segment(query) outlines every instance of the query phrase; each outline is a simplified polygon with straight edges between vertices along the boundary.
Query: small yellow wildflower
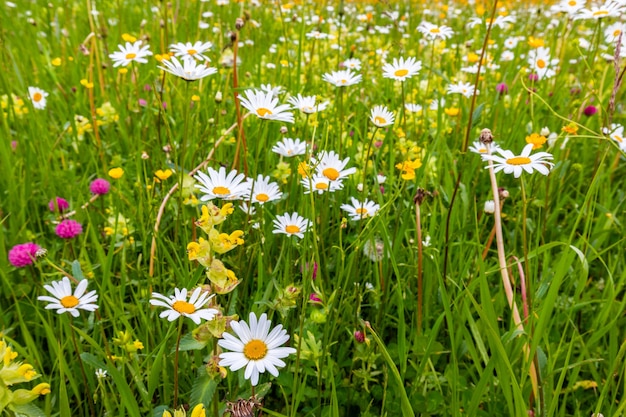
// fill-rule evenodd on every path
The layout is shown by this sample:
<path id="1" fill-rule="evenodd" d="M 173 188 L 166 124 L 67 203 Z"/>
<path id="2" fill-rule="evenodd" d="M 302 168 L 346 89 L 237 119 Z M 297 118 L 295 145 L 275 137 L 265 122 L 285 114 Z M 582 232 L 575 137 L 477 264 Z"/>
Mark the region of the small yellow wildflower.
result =
<path id="1" fill-rule="evenodd" d="M 243 236 L 244 232 L 240 230 L 236 230 L 230 234 L 224 233 L 219 233 L 216 229 L 212 229 L 209 234 L 212 250 L 217 253 L 222 254 L 227 252 L 231 250 L 240 245 L 244 245 L 244 241 L 241 237 Z"/>
<path id="2" fill-rule="evenodd" d="M 200 96 L 194 94 L 193 96 L 192 94 L 191 100 L 194 102 L 199 102 L 200 100 Z"/>
<path id="3" fill-rule="evenodd" d="M 528 44 L 533 48 L 537 48 L 542 47 L 545 45 L 544 40 L 540 38 L 536 38 L 532 36 L 529 36 L 528 40 Z"/>
<path id="4" fill-rule="evenodd" d="M 298 174 L 305 178 L 311 175 L 311 168 L 306 161 L 303 161 L 298 164 Z"/>
<path id="5" fill-rule="evenodd" d="M 94 84 L 86 79 L 81 79 L 79 83 L 88 89 L 92 89 L 94 86 Z"/>
<path id="6" fill-rule="evenodd" d="M 122 75 L 126 74 L 127 72 L 128 74 L 128 69 L 126 68 L 120 68 L 119 70 L 118 68 L 118 73 Z"/>
<path id="7" fill-rule="evenodd" d="M 108 173 L 109 176 L 114 179 L 118 179 L 122 177 L 124 175 L 124 171 L 121 167 L 117 167 L 109 170 Z"/>
<path id="8" fill-rule="evenodd" d="M 578 130 L 578 126 L 577 125 L 573 123 L 569 123 L 569 124 L 563 127 L 562 130 L 564 132 L 570 135 L 574 135 L 576 134 Z"/>
<path id="9" fill-rule="evenodd" d="M 62 63 L 62 59 L 58 57 L 51 60 L 51 65 L 59 67 Z"/>
<path id="10" fill-rule="evenodd" d="M 163 181 L 168 179 L 173 173 L 174 172 L 170 169 L 162 170 L 160 169 L 155 172 L 155 175 L 158 179 Z"/>
<path id="11" fill-rule="evenodd" d="M 454 117 L 460 114 L 460 109 L 455 107 L 451 107 L 449 108 L 444 108 L 444 112 L 449 116 Z"/>
<path id="12" fill-rule="evenodd" d="M 122 34 L 122 39 L 126 42 L 128 42 L 133 43 L 137 41 L 137 39 L 136 37 L 131 35 L 127 33 L 123 33 L 125 34 Z"/>
<path id="13" fill-rule="evenodd" d="M 415 178 L 415 170 L 421 167 L 422 165 L 421 161 L 418 159 L 411 161 L 410 159 L 403 162 L 396 164 L 396 168 L 402 170 L 402 174 L 401 177 L 405 180 L 411 180 Z"/>
<path id="14" fill-rule="evenodd" d="M 533 150 L 539 149 L 545 144 L 547 140 L 546 137 L 541 135 L 537 133 L 532 133 L 531 135 L 527 136 L 526 137 L 526 142 L 529 144 L 533 144 Z"/>

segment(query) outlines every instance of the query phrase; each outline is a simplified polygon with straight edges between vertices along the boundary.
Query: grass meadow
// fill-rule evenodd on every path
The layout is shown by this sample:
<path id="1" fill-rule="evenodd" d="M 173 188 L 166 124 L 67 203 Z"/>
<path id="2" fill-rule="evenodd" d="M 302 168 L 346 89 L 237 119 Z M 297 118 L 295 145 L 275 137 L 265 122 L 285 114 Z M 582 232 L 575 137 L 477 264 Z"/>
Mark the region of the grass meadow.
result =
<path id="1" fill-rule="evenodd" d="M 77 2 L 12 0 L 0 6 L 0 415 L 17 416 L 425 416 L 626 416 L 625 330 L 626 110 L 624 103 L 626 4 L 623 0 L 553 1 L 277 1 L 191 0 L 187 1 L 91 0 Z"/>

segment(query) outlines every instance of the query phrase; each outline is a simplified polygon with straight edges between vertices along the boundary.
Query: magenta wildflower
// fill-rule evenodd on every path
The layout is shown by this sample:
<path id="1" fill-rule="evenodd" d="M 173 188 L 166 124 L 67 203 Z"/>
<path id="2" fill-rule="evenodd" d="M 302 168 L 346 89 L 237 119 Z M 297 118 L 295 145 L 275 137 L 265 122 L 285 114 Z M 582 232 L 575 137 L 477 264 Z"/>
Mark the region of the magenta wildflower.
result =
<path id="1" fill-rule="evenodd" d="M 49 210 L 53 212 L 62 212 L 66 211 L 69 207 L 69 203 L 64 199 L 58 196 L 54 198 L 48 203 Z"/>
<path id="2" fill-rule="evenodd" d="M 309 297 L 309 302 L 316 304 L 321 304 L 322 302 L 322 300 L 317 293 L 311 293 Z"/>
<path id="3" fill-rule="evenodd" d="M 598 109 L 595 106 L 591 105 L 584 108 L 583 113 L 587 116 L 591 116 L 597 113 Z"/>
<path id="4" fill-rule="evenodd" d="M 15 245 L 14 247 L 9 250 L 8 256 L 9 262 L 15 267 L 23 267 L 29 265 L 33 263 L 37 255 L 37 252 L 42 248 L 36 244 L 31 242 L 27 242 L 27 243 Z"/>
<path id="5" fill-rule="evenodd" d="M 89 189 L 90 188 L 91 193 L 101 195 L 107 194 L 109 192 L 110 188 L 110 184 L 107 180 L 100 178 L 98 178 L 91 182 Z"/>
<path id="6" fill-rule="evenodd" d="M 528 77 L 530 81 L 538 81 L 539 77 L 538 74 L 534 73 L 530 73 Z"/>
<path id="7" fill-rule="evenodd" d="M 55 229 L 55 233 L 60 237 L 64 239 L 70 239 L 82 233 L 83 229 L 81 224 L 74 220 L 66 219 L 59 223 Z"/>
<path id="8" fill-rule="evenodd" d="M 363 331 L 355 331 L 354 333 L 354 337 L 357 342 L 360 343 L 364 343 L 365 341 L 365 335 Z"/>
<path id="9" fill-rule="evenodd" d="M 507 94 L 508 92 L 508 87 L 506 83 L 500 83 L 496 85 L 496 91 L 500 94 Z"/>

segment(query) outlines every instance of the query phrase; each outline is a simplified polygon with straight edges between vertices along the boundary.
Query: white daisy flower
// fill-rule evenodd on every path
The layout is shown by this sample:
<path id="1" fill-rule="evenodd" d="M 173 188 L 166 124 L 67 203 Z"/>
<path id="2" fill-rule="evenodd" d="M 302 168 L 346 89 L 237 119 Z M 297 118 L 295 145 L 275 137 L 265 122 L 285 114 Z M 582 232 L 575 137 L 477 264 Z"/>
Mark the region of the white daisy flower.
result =
<path id="1" fill-rule="evenodd" d="M 182 59 L 189 58 L 194 58 L 192 59 L 203 61 L 203 60 L 210 61 L 210 60 L 204 53 L 212 48 L 213 44 L 210 42 L 206 42 L 198 41 L 194 43 L 189 42 L 183 43 L 178 43 L 170 45 L 170 50 L 175 53 L 175 57 L 181 57 Z"/>
<path id="2" fill-rule="evenodd" d="M 472 145 L 468 148 L 470 152 L 476 153 L 481 155 L 481 157 L 487 155 L 491 149 L 492 154 L 500 151 L 501 150 L 500 146 L 493 142 L 490 144 L 485 144 L 479 141 L 474 141 Z"/>
<path id="3" fill-rule="evenodd" d="M 550 59 L 550 48 L 540 47 L 539 48 L 528 51 L 528 62 L 532 71 L 536 73 L 539 80 L 552 77 L 556 74 L 556 71 L 552 68 L 559 64 L 559 59 Z"/>
<path id="4" fill-rule="evenodd" d="M 393 124 L 395 120 L 394 114 L 389 111 L 386 106 L 378 105 L 372 108 L 371 111 L 370 119 L 373 124 L 378 127 L 383 127 L 388 126 Z"/>
<path id="5" fill-rule="evenodd" d="M 332 181 L 339 181 L 356 172 L 356 168 L 353 167 L 346 169 L 345 168 L 351 158 L 348 157 L 342 160 L 339 157 L 334 151 L 326 152 L 328 151 L 323 151 L 318 154 L 316 158 L 312 158 L 312 165 L 316 167 L 316 173 L 327 178 Z"/>
<path id="6" fill-rule="evenodd" d="M 304 218 L 296 212 L 290 214 L 286 213 L 278 216 L 273 221 L 274 226 L 273 233 L 276 234 L 282 233 L 291 236 L 295 236 L 299 238 L 303 238 L 305 233 L 311 225 L 310 220 Z"/>
<path id="7" fill-rule="evenodd" d="M 362 74 L 355 74 L 350 70 L 340 70 L 338 71 L 334 71 L 330 73 L 325 73 L 322 78 L 326 81 L 337 87 L 342 87 L 354 85 L 359 83 L 362 79 Z"/>
<path id="8" fill-rule="evenodd" d="M 259 174 L 256 180 L 249 179 L 248 184 L 249 192 L 243 197 L 246 201 L 250 201 L 253 203 L 263 204 L 270 201 L 278 200 L 283 196 L 277 183 L 275 182 L 270 182 L 270 177 Z"/>
<path id="9" fill-rule="evenodd" d="M 261 84 L 260 89 L 260 90 L 265 92 L 267 93 L 271 93 L 272 95 L 277 96 L 283 93 L 285 89 L 281 86 L 275 86 L 275 87 L 270 84 Z"/>
<path id="10" fill-rule="evenodd" d="M 402 58 L 398 59 L 394 58 L 391 64 L 387 63 L 383 65 L 383 78 L 390 78 L 402 82 L 418 73 L 422 67 L 421 61 L 417 61 L 414 57 L 410 57 L 406 59 Z"/>
<path id="11" fill-rule="evenodd" d="M 267 93 L 260 90 L 247 90 L 245 93 L 246 96 L 240 98 L 241 105 L 254 114 L 263 119 L 281 121 L 289 123 L 294 123 L 294 118 L 293 113 L 287 111 L 290 107 L 288 104 L 278 105 L 278 100 L 271 92 Z"/>
<path id="12" fill-rule="evenodd" d="M 46 98 L 48 95 L 48 93 L 41 89 L 37 87 L 28 86 L 28 91 L 29 97 L 35 109 L 41 110 L 45 109 L 47 102 Z"/>
<path id="13" fill-rule="evenodd" d="M 326 101 L 316 104 L 316 96 L 303 96 L 299 94 L 295 97 L 290 97 L 287 101 L 302 112 L 302 113 L 309 114 L 325 110 L 329 106 L 329 101 Z"/>
<path id="14" fill-rule="evenodd" d="M 361 68 L 361 62 L 359 59 L 355 58 L 352 58 L 348 59 L 343 62 L 343 66 L 348 69 L 359 71 Z"/>
<path id="15" fill-rule="evenodd" d="M 483 156 L 483 160 L 496 162 L 493 165 L 495 172 L 503 171 L 507 174 L 513 173 L 515 178 L 519 178 L 524 170 L 531 175 L 535 170 L 544 175 L 548 175 L 550 170 L 555 165 L 548 161 L 554 159 L 550 153 L 544 152 L 539 152 L 531 155 L 533 143 L 526 145 L 519 156 L 508 150 L 500 150 L 499 153 L 502 156 L 494 155 L 487 155 Z"/>
<path id="16" fill-rule="evenodd" d="M 617 142 L 619 146 L 622 151 L 626 152 L 626 139 L 624 136 L 624 126 L 623 126 L 619 124 L 611 124 L 611 131 L 609 135 L 610 138 Z"/>
<path id="17" fill-rule="evenodd" d="M 58 315 L 67 312 L 74 317 L 79 317 L 79 309 L 92 312 L 99 308 L 96 303 L 98 296 L 95 290 L 85 293 L 88 285 L 88 281 L 84 279 L 79 282 L 74 292 L 72 290 L 70 280 L 67 276 L 60 281 L 54 281 L 49 285 L 44 285 L 44 288 L 54 296 L 40 296 L 36 299 L 40 301 L 45 301 L 50 303 L 44 308 L 57 310 Z"/>
<path id="18" fill-rule="evenodd" d="M 283 140 L 278 142 L 272 149 L 272 151 L 282 156 L 287 157 L 292 157 L 298 155 L 302 155 L 306 153 L 306 149 L 307 145 L 306 142 L 302 141 L 298 138 L 294 139 L 290 138 L 284 138 Z"/>
<path id="19" fill-rule="evenodd" d="M 168 297 L 162 294 L 155 292 L 152 293 L 152 298 L 149 303 L 154 306 L 164 307 L 167 309 L 161 313 L 158 317 L 166 318 L 171 322 L 182 316 L 191 318 L 194 323 L 198 325 L 201 323 L 201 319 L 208 321 L 212 320 L 219 311 L 212 308 L 203 308 L 208 301 L 215 295 L 209 294 L 199 287 L 194 290 L 187 302 L 187 296 L 188 290 L 175 288 L 175 295 Z"/>
<path id="20" fill-rule="evenodd" d="M 417 113 L 422 111 L 422 106 L 418 104 L 412 103 L 406 103 L 405 106 L 406 111 L 413 113 Z"/>
<path id="21" fill-rule="evenodd" d="M 332 192 L 343 189 L 343 185 L 342 181 L 333 181 L 322 175 L 316 174 L 311 177 L 303 178 L 301 182 L 305 189 L 304 194 L 309 194 L 312 192 L 317 192 L 318 194 L 322 194 L 325 192 Z"/>
<path id="22" fill-rule="evenodd" d="M 604 31 L 605 41 L 612 44 L 617 42 L 618 38 L 622 35 L 622 40 L 624 43 L 624 35 L 626 32 L 626 24 L 622 22 L 616 22 L 608 26 Z"/>
<path id="23" fill-rule="evenodd" d="M 455 84 L 449 84 L 447 87 L 447 94 L 453 94 L 457 93 L 469 98 L 474 94 L 474 87 L 471 83 L 459 82 Z M 477 90 L 475 94 L 479 94 L 479 90 Z"/>
<path id="24" fill-rule="evenodd" d="M 149 45 L 141 46 L 142 42 L 143 41 L 139 40 L 133 43 L 127 42 L 123 45 L 118 45 L 119 50 L 109 55 L 109 56 L 114 62 L 114 67 L 123 66 L 128 66 L 131 62 L 144 63 L 148 63 L 146 56 L 152 55 L 152 53 L 149 49 Z"/>
<path id="25" fill-rule="evenodd" d="M 444 40 L 453 37 L 454 31 L 449 27 L 444 25 L 440 26 L 435 25 L 426 21 L 422 21 L 417 27 L 417 31 L 421 33 L 431 40 L 440 39 Z"/>
<path id="26" fill-rule="evenodd" d="M 569 15 L 573 15 L 577 13 L 581 9 L 585 7 L 586 0 L 561 0 L 557 7 L 560 11 L 568 13 Z"/>
<path id="27" fill-rule="evenodd" d="M 194 186 L 205 194 L 199 199 L 202 201 L 208 201 L 217 198 L 227 200 L 234 200 L 241 199 L 248 191 L 248 183 L 246 182 L 245 175 L 239 173 L 235 170 L 230 171 L 227 176 L 225 167 L 220 167 L 219 172 L 209 166 L 207 171 L 208 175 L 199 171 L 194 177 L 199 183 Z"/>
<path id="28" fill-rule="evenodd" d="M 233 351 L 220 353 L 220 366 L 229 367 L 231 371 L 236 371 L 245 367 L 244 377 L 250 380 L 253 386 L 258 385 L 259 375 L 267 371 L 275 377 L 279 375 L 278 369 L 287 366 L 282 359 L 297 351 L 293 348 L 280 346 L 288 341 L 290 337 L 280 324 L 270 331 L 271 323 L 266 314 L 262 314 L 258 320 L 255 314 L 251 312 L 249 316 L 249 324 L 242 320 L 230 322 L 230 326 L 236 336 L 224 332 L 218 343 L 219 347 Z"/>
<path id="29" fill-rule="evenodd" d="M 197 62 L 193 59 L 188 57 L 182 59 L 182 64 L 176 57 L 172 57 L 171 60 L 163 60 L 162 63 L 166 67 L 158 66 L 158 68 L 181 78 L 187 81 L 194 81 L 216 73 L 218 69 L 206 66 L 203 62 Z"/>
<path id="30" fill-rule="evenodd" d="M 373 217 L 380 209 L 380 205 L 372 201 L 367 199 L 363 202 L 361 202 L 357 199 L 351 196 L 351 204 L 344 204 L 340 206 L 342 210 L 346 211 L 352 220 L 361 220 L 369 217 Z"/>
<path id="31" fill-rule="evenodd" d="M 616 1 L 607 0 L 604 4 L 599 6 L 595 5 L 592 6 L 591 9 L 583 8 L 579 9 L 577 13 L 574 17 L 574 20 L 581 20 L 579 19 L 588 20 L 593 19 L 597 20 L 602 18 L 611 17 L 619 17 L 621 12 L 622 6 Z"/>

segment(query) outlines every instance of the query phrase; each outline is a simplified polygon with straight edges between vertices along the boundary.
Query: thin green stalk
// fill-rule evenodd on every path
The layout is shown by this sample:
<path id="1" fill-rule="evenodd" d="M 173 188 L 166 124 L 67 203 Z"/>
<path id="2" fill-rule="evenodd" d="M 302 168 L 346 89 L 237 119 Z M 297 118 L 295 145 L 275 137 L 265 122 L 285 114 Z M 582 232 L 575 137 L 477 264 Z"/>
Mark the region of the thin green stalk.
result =
<path id="1" fill-rule="evenodd" d="M 174 374 L 173 389 L 174 393 L 173 404 L 175 410 L 178 404 L 179 384 L 179 373 L 178 369 L 179 361 L 179 350 L 181 338 L 182 336 L 183 318 L 181 317 L 178 324 L 178 331 L 175 351 L 174 364 Z"/>

